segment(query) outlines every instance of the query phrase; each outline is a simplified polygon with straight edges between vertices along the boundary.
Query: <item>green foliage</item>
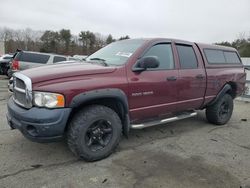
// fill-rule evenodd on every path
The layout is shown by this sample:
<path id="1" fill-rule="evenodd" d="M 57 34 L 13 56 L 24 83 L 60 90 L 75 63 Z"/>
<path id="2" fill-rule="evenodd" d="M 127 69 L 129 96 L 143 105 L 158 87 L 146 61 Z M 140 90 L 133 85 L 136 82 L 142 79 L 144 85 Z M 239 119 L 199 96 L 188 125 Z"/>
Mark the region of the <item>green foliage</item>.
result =
<path id="1" fill-rule="evenodd" d="M 70 30 L 63 29 L 58 33 L 60 33 L 60 37 L 61 41 L 63 41 L 65 47 L 65 51 L 68 52 L 70 43 L 71 42 L 71 38 L 72 36 Z"/>
<path id="2" fill-rule="evenodd" d="M 79 41 L 81 41 L 82 42 L 83 50 L 85 50 L 87 55 L 89 55 L 95 51 L 96 37 L 94 33 L 89 31 L 81 31 L 79 35 Z"/>
<path id="3" fill-rule="evenodd" d="M 110 34 L 109 34 L 106 40 L 106 44 L 109 44 L 115 41 L 116 40 L 112 38 L 114 37 Z"/>
<path id="4" fill-rule="evenodd" d="M 49 52 L 47 53 L 52 52 L 56 53 L 58 52 L 58 48 L 60 41 L 60 36 L 58 32 L 51 31 L 47 30 L 47 32 L 46 30 L 42 36 L 41 35 L 42 46 L 40 50 L 42 52 Z"/>
<path id="5" fill-rule="evenodd" d="M 5 46 L 6 52 L 11 53 L 16 51 L 16 49 L 21 49 L 25 50 L 45 52 L 50 53 L 54 53 L 68 55 L 76 55 L 74 54 L 83 55 L 89 55 L 93 53 L 106 45 L 116 41 L 110 33 L 107 37 L 99 33 L 94 33 L 90 31 L 82 31 L 77 35 L 72 34 L 69 29 L 62 29 L 59 31 L 45 30 L 47 31 L 36 31 L 28 28 L 23 30 L 18 30 L 6 28 L 0 28 L 0 40 L 2 40 L 5 42 Z M 123 40 L 131 38 L 127 35 L 121 37 L 116 40 Z"/>
<path id="6" fill-rule="evenodd" d="M 118 38 L 120 39 L 118 40 L 124 40 L 129 39 L 131 38 L 127 35 L 123 37 Z"/>
<path id="7" fill-rule="evenodd" d="M 250 57 L 250 37 L 246 38 L 247 37 L 242 37 L 239 39 L 234 40 L 232 43 L 226 41 L 226 42 L 215 43 L 218 45 L 233 47 L 233 48 L 237 49 L 240 54 L 241 57 Z"/>
<path id="8" fill-rule="evenodd" d="M 21 30 L 17 30 L 5 28 L 4 29 L 0 27 L 0 39 L 5 42 L 5 48 L 7 53 L 15 52 L 16 48 L 27 50 L 61 54 L 68 55 L 81 54 L 85 55 L 89 55 L 93 53 L 106 45 L 116 41 L 117 40 L 121 40 L 130 39 L 129 35 L 121 36 L 120 38 L 116 39 L 110 34 L 106 37 L 98 33 L 94 33 L 90 31 L 82 31 L 77 35 L 73 35 L 69 29 L 62 29 L 59 31 L 45 30 L 47 31 L 36 31 L 29 29 Z M 225 41 L 216 43 L 217 45 L 221 45 L 236 48 L 239 52 L 242 57 L 250 57 L 250 36 L 246 36 L 244 33 L 239 35 L 238 39 L 237 39 L 232 42 Z"/>

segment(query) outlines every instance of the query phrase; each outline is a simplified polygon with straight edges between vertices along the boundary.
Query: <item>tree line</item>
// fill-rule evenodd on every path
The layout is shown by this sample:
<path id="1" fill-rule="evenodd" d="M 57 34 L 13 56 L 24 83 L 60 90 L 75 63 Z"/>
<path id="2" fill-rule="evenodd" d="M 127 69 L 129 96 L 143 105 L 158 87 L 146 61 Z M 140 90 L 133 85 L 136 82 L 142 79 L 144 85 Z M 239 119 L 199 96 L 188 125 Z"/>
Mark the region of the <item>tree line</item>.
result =
<path id="1" fill-rule="evenodd" d="M 239 53 L 241 57 L 250 57 L 250 33 L 248 37 L 245 33 L 241 33 L 237 38 L 237 39 L 232 42 L 225 41 L 216 43 L 214 44 L 221 45 L 231 47 L 232 47 L 238 50 Z"/>
<path id="2" fill-rule="evenodd" d="M 128 35 L 120 37 L 121 38 L 116 39 L 110 34 L 107 36 L 89 31 L 82 31 L 77 35 L 72 34 L 69 29 L 62 29 L 59 31 L 45 30 L 47 31 L 38 31 L 30 29 L 18 30 L 7 28 L 0 28 L 0 40 L 5 42 L 5 49 L 6 53 L 12 53 L 16 51 L 16 49 L 20 49 L 30 51 L 37 51 L 49 53 L 53 53 L 67 55 L 76 55 L 74 54 L 83 55 L 89 55 L 108 44 L 117 40 L 122 40 L 131 38 Z"/>
<path id="3" fill-rule="evenodd" d="M 76 55 L 74 54 L 83 55 L 89 55 L 94 52 L 108 44 L 113 42 L 117 40 L 122 40 L 131 38 L 127 35 L 116 39 L 110 34 L 106 36 L 102 34 L 89 31 L 82 31 L 77 35 L 72 34 L 69 29 L 62 29 L 59 31 L 48 30 L 44 31 L 39 31 L 30 29 L 18 30 L 7 28 L 0 28 L 0 40 L 5 41 L 5 49 L 6 53 L 16 52 L 16 49 L 21 49 L 31 51 L 37 51 L 50 53 L 54 53 L 66 55 Z M 224 41 L 215 43 L 215 44 L 220 45 L 232 47 L 236 48 L 239 52 L 242 57 L 250 57 L 250 35 L 247 36 L 245 33 L 241 33 L 233 42 Z"/>

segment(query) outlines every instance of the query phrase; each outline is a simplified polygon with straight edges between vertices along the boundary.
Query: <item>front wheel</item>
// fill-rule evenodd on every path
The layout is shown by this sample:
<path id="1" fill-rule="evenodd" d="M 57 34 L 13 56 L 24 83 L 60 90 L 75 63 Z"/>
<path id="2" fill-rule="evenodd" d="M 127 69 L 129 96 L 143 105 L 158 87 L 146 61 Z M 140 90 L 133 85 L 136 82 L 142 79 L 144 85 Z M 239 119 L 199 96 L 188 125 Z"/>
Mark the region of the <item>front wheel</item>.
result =
<path id="1" fill-rule="evenodd" d="M 121 121 L 119 117 L 116 112 L 109 108 L 105 106 L 97 105 L 93 105 L 85 108 L 76 114 L 71 121 L 69 126 L 67 139 L 68 145 L 71 151 L 77 156 L 87 161 L 94 161 L 102 159 L 110 155 L 118 145 L 121 136 L 122 130 L 122 126 Z"/>
<path id="2" fill-rule="evenodd" d="M 232 114 L 234 105 L 233 103 L 233 99 L 231 95 L 227 94 L 224 95 L 224 96 L 219 99 L 216 103 L 206 108 L 206 117 L 209 122 L 214 124 L 217 125 L 223 125 L 227 123 L 230 119 Z"/>

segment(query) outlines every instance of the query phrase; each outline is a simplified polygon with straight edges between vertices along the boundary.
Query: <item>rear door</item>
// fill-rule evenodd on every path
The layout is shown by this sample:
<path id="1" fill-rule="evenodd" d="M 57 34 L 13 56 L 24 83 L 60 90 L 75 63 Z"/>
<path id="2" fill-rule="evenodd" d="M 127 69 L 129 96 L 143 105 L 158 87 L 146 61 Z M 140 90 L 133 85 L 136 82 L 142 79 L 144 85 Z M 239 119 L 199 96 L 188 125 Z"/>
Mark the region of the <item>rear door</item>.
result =
<path id="1" fill-rule="evenodd" d="M 191 43 L 176 43 L 175 48 L 177 52 L 178 61 L 179 65 L 179 78 L 177 82 L 178 88 L 178 97 L 179 103 L 177 106 L 177 110 L 179 111 L 190 110 L 199 108 L 202 104 L 204 100 L 204 98 L 206 87 L 206 75 L 201 55 L 196 45 Z"/>
<path id="2" fill-rule="evenodd" d="M 159 43 L 152 46 L 146 51 L 142 57 L 151 56 L 155 56 L 159 59 L 160 63 L 159 68 L 154 68 L 148 69 L 142 72 L 133 72 L 130 70 L 128 71 L 129 93 L 129 97 L 130 115 L 132 121 L 139 121 L 151 118 L 159 118 L 169 116 L 175 111 L 175 103 L 178 99 L 176 81 L 178 77 L 178 71 L 176 68 L 174 58 L 173 51 L 171 43 Z"/>

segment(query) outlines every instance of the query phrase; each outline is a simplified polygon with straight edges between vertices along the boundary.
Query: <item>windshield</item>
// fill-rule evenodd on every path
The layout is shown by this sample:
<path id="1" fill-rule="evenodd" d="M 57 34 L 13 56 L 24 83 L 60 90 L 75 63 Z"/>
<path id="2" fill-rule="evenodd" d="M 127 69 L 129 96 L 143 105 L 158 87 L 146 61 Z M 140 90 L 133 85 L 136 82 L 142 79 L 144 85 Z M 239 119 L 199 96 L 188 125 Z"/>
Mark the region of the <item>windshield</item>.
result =
<path id="1" fill-rule="evenodd" d="M 98 61 L 107 66 L 113 65 L 114 66 L 119 66 L 125 64 L 128 59 L 145 41 L 142 39 L 134 39 L 130 40 L 125 40 L 112 43 L 103 48 L 91 55 L 86 58 L 86 61 Z"/>

